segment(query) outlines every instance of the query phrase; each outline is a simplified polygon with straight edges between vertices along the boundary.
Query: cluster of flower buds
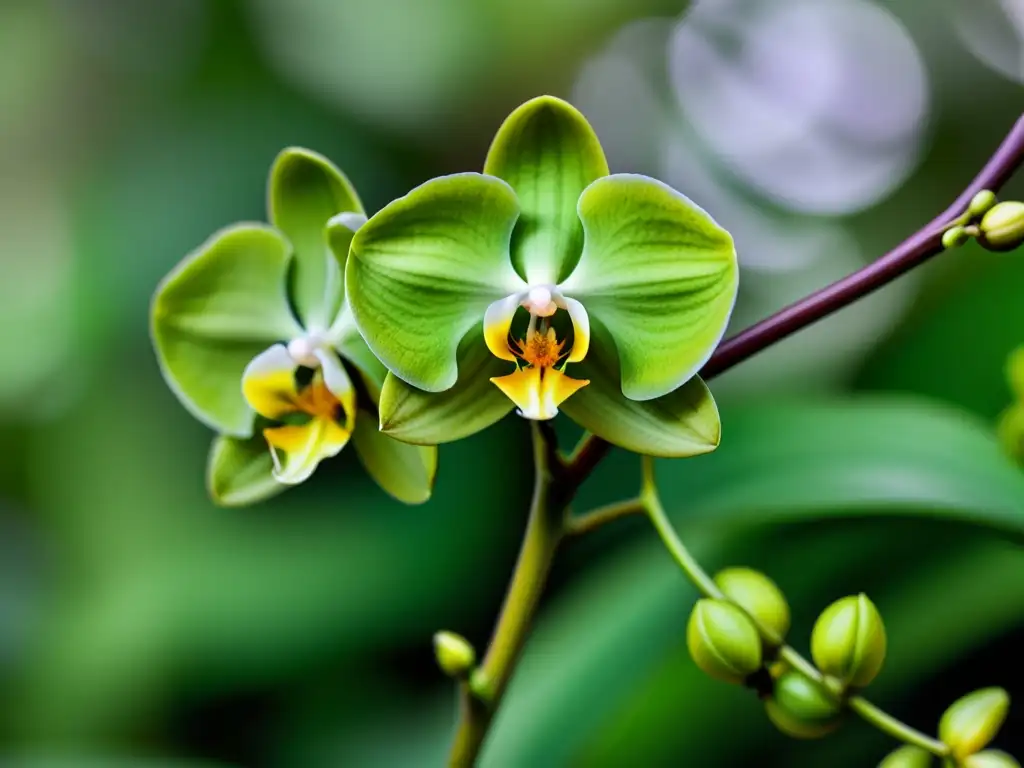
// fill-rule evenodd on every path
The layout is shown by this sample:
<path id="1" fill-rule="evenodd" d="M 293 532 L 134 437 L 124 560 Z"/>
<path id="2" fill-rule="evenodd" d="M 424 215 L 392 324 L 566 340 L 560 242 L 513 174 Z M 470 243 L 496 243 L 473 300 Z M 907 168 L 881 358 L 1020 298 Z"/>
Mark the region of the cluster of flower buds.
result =
<path id="1" fill-rule="evenodd" d="M 847 690 L 867 686 L 880 671 L 887 647 L 884 627 L 877 609 L 865 595 L 849 596 L 836 601 L 823 612 L 813 628 L 811 643 L 813 657 L 825 681 L 813 680 L 782 661 L 774 661 L 790 627 L 790 609 L 779 587 L 765 575 L 747 568 L 727 568 L 714 576 L 723 597 L 698 600 L 689 619 L 687 638 L 692 659 L 705 673 L 718 680 L 752 686 L 762 694 L 769 719 L 784 733 L 797 738 L 818 738 L 837 728 L 843 716 L 843 696 Z"/>
<path id="2" fill-rule="evenodd" d="M 942 240 L 943 246 L 948 249 L 962 245 L 973 238 L 987 250 L 1001 252 L 1014 250 L 1024 242 L 1024 203 L 1017 201 L 1008 201 L 998 202 L 994 193 L 989 190 L 983 190 L 975 195 L 965 213 L 944 234 Z"/>
<path id="3" fill-rule="evenodd" d="M 699 600 L 693 608 L 686 633 L 689 652 L 697 666 L 714 679 L 753 687 L 763 698 L 767 717 L 782 732 L 797 739 L 817 739 L 837 729 L 845 716 L 847 698 L 870 684 L 882 670 L 888 642 L 882 617 L 873 602 L 864 594 L 843 597 L 823 609 L 811 632 L 811 655 L 821 677 L 809 677 L 796 661 L 789 665 L 786 653 L 779 654 L 790 626 L 790 609 L 779 587 L 764 574 L 747 568 L 727 568 L 713 578 L 722 596 Z M 1009 701 L 1006 691 L 990 687 L 961 698 L 946 711 L 939 726 L 939 739 L 948 748 L 950 764 L 963 768 L 1021 768 L 1015 760 L 1001 751 L 984 749 L 994 737 L 1006 717 Z M 903 746 L 886 757 L 879 768 L 924 768 L 933 764 L 933 754 L 917 746 Z"/>
<path id="4" fill-rule="evenodd" d="M 742 684 L 761 669 L 765 658 L 773 654 L 783 642 L 790 623 L 789 607 L 779 587 L 765 575 L 747 568 L 729 568 L 716 575 L 715 581 L 725 598 L 702 598 L 694 607 L 688 624 L 687 639 L 691 655 L 697 665 L 711 677 L 727 682 Z"/>

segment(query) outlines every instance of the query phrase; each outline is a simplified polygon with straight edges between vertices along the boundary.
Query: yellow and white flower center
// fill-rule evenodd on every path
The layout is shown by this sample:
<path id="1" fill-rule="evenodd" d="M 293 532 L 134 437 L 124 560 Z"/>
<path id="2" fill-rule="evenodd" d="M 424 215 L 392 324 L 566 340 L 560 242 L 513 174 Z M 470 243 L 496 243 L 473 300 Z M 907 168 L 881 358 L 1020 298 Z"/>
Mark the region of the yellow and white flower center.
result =
<path id="1" fill-rule="evenodd" d="M 295 484 L 307 478 L 323 458 L 336 455 L 348 441 L 354 428 L 356 411 L 356 392 L 336 352 L 320 344 L 319 339 L 310 334 L 293 340 L 287 345 L 277 343 L 253 359 L 245 369 L 242 379 L 242 393 L 251 408 L 266 420 L 276 423 L 263 429 L 263 435 L 269 445 L 274 466 L 274 477 L 282 483 Z M 295 373 L 298 366 L 314 368 L 311 380 L 301 384 Z M 289 424 L 290 417 L 297 415 L 309 417 Z"/>

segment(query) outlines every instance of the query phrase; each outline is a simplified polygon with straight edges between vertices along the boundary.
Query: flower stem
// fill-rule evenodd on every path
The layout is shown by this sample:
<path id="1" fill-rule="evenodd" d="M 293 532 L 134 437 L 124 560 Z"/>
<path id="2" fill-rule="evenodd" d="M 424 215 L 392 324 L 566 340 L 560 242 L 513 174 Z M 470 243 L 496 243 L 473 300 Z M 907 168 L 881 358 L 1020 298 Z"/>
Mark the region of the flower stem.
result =
<path id="1" fill-rule="evenodd" d="M 565 534 L 565 512 L 573 490 L 560 480 L 563 469 L 548 423 L 531 422 L 534 448 L 535 486 L 526 530 L 514 572 L 489 646 L 481 664 L 468 681 L 460 686 L 460 718 L 450 752 L 449 766 L 462 768 L 474 765 L 526 639 L 557 549 Z"/>
<path id="2" fill-rule="evenodd" d="M 599 507 L 581 515 L 569 517 L 565 524 L 565 533 L 570 536 L 579 536 L 585 534 L 621 517 L 646 513 L 646 508 L 642 499 L 638 498 L 632 498 Z"/>
<path id="3" fill-rule="evenodd" d="M 685 546 L 669 520 L 654 490 L 650 467 L 654 463 L 650 457 L 644 457 L 645 488 L 642 496 L 647 514 L 667 550 L 691 582 L 707 597 L 719 599 L 728 599 Z M 854 696 L 845 701 L 846 705 L 867 722 L 896 739 L 921 748 L 940 758 L 949 756 L 949 747 L 942 742 L 932 738 L 903 723 L 860 696 Z M 831 696 L 836 697 L 836 692 L 827 682 L 819 670 L 790 646 L 786 645 L 779 650 L 780 658 L 792 667 L 819 685 Z"/>
<path id="4" fill-rule="evenodd" d="M 847 705 L 863 719 L 873 725 L 879 730 L 898 740 L 921 748 L 940 758 L 948 757 L 951 751 L 946 744 L 930 737 L 910 727 L 893 717 L 862 697 L 856 696 L 848 700 Z"/>

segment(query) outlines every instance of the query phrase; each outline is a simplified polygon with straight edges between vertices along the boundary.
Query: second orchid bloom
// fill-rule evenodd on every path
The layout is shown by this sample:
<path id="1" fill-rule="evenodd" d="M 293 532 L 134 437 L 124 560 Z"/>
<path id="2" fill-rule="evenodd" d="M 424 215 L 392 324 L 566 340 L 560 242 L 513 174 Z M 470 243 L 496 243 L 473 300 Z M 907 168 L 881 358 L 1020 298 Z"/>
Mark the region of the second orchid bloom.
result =
<path id="1" fill-rule="evenodd" d="M 308 479 L 322 462 L 338 454 L 351 441 L 368 472 L 385 491 L 406 503 L 421 503 L 430 497 L 436 468 L 436 449 L 407 445 L 379 433 L 377 405 L 386 370 L 370 352 L 357 329 L 344 298 L 344 261 L 352 235 L 366 220 L 360 200 L 344 174 L 324 157 L 303 148 L 288 148 L 273 163 L 268 182 L 268 223 L 238 223 L 220 230 L 174 268 L 158 288 L 152 304 L 152 336 L 161 370 L 172 390 L 191 413 L 218 432 L 208 458 L 207 482 L 213 500 L 225 505 L 251 504 Z"/>

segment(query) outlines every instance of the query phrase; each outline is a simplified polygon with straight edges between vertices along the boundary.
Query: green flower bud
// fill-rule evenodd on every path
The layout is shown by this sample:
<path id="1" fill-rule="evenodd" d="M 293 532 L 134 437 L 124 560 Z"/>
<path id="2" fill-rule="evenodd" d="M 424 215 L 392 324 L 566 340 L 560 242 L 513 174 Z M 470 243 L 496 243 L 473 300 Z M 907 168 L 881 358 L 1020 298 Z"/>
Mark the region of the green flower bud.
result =
<path id="1" fill-rule="evenodd" d="M 893 751 L 883 759 L 877 768 L 929 768 L 933 765 L 932 756 L 929 752 L 918 747 L 907 745 Z"/>
<path id="2" fill-rule="evenodd" d="M 466 639 L 459 635 L 448 631 L 440 631 L 435 634 L 433 639 L 434 643 L 435 657 L 440 668 L 448 676 L 457 678 L 465 676 L 474 666 L 476 662 L 476 655 L 473 647 Z"/>
<path id="3" fill-rule="evenodd" d="M 761 639 L 752 621 L 742 609 L 725 600 L 713 599 L 701 599 L 694 606 L 687 628 L 687 642 L 690 653 L 697 666 L 710 676 L 726 682 L 741 683 L 750 675 L 760 669 L 762 661 L 762 650 Z"/>
<path id="4" fill-rule="evenodd" d="M 1007 716 L 1009 705 L 1009 696 L 1003 688 L 992 687 L 978 690 L 959 699 L 950 706 L 942 716 L 939 726 L 939 738 L 950 747 L 955 758 L 962 759 L 981 750 L 993 739 Z"/>
<path id="5" fill-rule="evenodd" d="M 1020 763 L 1007 753 L 997 750 L 986 750 L 965 758 L 963 764 L 964 768 L 1021 768 Z"/>
<path id="6" fill-rule="evenodd" d="M 980 235 L 978 239 L 983 246 L 992 251 L 1008 251 L 1017 248 L 1024 240 L 1024 203 L 1016 201 L 1006 201 L 997 204 L 982 217 L 980 224 Z"/>
<path id="7" fill-rule="evenodd" d="M 835 730 L 840 723 L 843 715 L 842 706 L 827 695 L 821 686 L 793 669 L 783 673 L 775 682 L 773 694 L 765 703 L 766 713 L 771 721 L 780 731 L 794 738 L 805 739 L 819 738 Z"/>
<path id="8" fill-rule="evenodd" d="M 980 217 L 996 205 L 997 201 L 995 193 L 990 190 L 982 190 L 973 197 L 969 205 L 968 212 L 973 217 Z"/>
<path id="9" fill-rule="evenodd" d="M 1024 464 L 1024 403 L 1014 403 L 1003 411 L 999 417 L 997 425 L 997 434 L 1001 445 L 1005 453 L 1019 463 Z"/>
<path id="10" fill-rule="evenodd" d="M 950 249 L 958 247 L 967 242 L 970 238 L 969 233 L 961 226 L 954 226 L 944 232 L 942 239 L 942 244 L 945 249 Z"/>
<path id="11" fill-rule="evenodd" d="M 829 605 L 819 617 L 812 631 L 811 652 L 816 665 L 823 674 L 836 678 L 845 685 L 864 687 L 872 681 L 881 669 L 886 654 L 886 636 L 883 622 L 877 609 L 865 594 L 843 598 Z"/>
<path id="12" fill-rule="evenodd" d="M 1008 355 L 1005 368 L 1007 380 L 1011 390 L 1020 400 L 1024 401 L 1024 345 L 1015 349 Z"/>
<path id="13" fill-rule="evenodd" d="M 751 617 L 770 647 L 777 647 L 783 643 L 790 626 L 790 610 L 784 595 L 775 583 L 765 575 L 749 568 L 734 567 L 721 570 L 714 578 L 715 583 L 729 599 L 740 607 Z"/>

